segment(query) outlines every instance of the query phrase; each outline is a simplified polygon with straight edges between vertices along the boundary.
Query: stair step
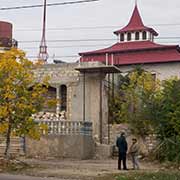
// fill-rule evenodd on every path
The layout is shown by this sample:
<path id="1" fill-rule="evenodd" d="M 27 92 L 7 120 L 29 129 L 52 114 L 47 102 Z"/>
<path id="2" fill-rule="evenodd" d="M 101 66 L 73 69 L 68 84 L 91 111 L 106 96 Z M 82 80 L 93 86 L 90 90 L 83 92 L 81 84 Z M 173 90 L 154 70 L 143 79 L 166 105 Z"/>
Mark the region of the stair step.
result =
<path id="1" fill-rule="evenodd" d="M 15 155 L 21 155 L 25 153 L 23 153 L 22 144 L 22 139 L 18 137 L 11 137 L 10 144 L 10 154 Z M 4 153 L 6 146 L 6 137 L 0 136 L 0 156 L 3 156 L 4 154 Z"/>

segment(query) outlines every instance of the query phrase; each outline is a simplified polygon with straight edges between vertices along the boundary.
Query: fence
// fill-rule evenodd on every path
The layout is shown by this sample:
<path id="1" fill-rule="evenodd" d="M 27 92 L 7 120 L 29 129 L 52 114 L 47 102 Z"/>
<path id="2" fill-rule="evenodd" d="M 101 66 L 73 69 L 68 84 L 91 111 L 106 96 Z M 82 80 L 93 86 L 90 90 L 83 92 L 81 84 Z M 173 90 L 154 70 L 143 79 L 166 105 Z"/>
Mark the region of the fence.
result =
<path id="1" fill-rule="evenodd" d="M 35 122 L 39 122 L 37 123 L 45 125 L 48 127 L 48 132 L 44 131 L 46 130 L 43 130 L 43 134 L 47 134 L 48 133 L 50 136 L 50 134 L 59 135 L 77 135 L 81 134 L 83 135 L 87 135 L 91 136 L 92 134 L 92 122 L 73 121 L 65 121 L 47 120 L 42 120 L 38 121 Z"/>

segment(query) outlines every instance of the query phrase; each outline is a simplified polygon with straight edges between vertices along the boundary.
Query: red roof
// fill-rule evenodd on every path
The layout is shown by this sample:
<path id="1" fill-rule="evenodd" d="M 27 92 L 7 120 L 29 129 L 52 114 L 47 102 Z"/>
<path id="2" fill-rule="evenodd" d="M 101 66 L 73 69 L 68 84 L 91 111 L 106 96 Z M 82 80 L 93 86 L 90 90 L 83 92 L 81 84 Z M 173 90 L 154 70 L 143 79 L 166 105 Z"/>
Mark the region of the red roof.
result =
<path id="1" fill-rule="evenodd" d="M 128 25 L 123 28 L 119 30 L 114 32 L 116 34 L 127 32 L 138 31 L 149 31 L 155 35 L 156 36 L 159 34 L 153 29 L 149 27 L 144 26 L 143 22 L 138 9 L 137 6 L 137 4 L 134 9 L 133 13 L 129 22 Z"/>
<path id="2" fill-rule="evenodd" d="M 180 52 L 175 48 L 171 49 L 160 49 L 144 51 L 137 52 L 139 51 L 134 51 L 127 53 L 119 53 L 113 54 L 113 61 L 115 65 L 129 65 L 138 64 L 157 63 L 176 62 L 180 62 Z M 81 61 L 96 61 L 105 62 L 106 60 L 106 55 L 104 54 L 98 54 L 94 55 L 90 55 L 84 56 L 81 58 Z M 110 54 L 108 56 L 108 60 L 109 64 L 111 64 L 112 58 Z"/>
<path id="3" fill-rule="evenodd" d="M 145 52 L 137 53 L 135 52 L 126 54 L 124 53 L 114 57 L 114 64 L 122 65 L 137 64 L 157 63 L 175 62 L 179 61 L 180 63 L 180 52 L 175 49 L 167 49 L 167 50 L 149 51 L 150 52 L 143 51 Z"/>
<path id="4" fill-rule="evenodd" d="M 175 49 L 180 47 L 176 45 L 163 45 L 157 44 L 153 42 L 149 41 L 133 41 L 135 42 L 131 42 L 117 43 L 110 47 L 98 50 L 86 52 L 78 53 L 82 56 L 87 55 L 99 54 L 108 53 L 125 52 L 134 51 L 138 51 L 154 49 L 171 49 L 171 48 Z"/>

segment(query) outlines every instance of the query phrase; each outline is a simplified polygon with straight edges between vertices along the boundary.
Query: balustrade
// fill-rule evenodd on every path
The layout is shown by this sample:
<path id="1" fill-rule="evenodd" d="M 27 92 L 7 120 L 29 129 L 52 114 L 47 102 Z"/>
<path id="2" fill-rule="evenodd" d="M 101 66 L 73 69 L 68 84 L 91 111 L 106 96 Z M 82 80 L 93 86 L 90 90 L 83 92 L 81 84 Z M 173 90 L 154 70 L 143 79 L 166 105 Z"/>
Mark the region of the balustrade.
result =
<path id="1" fill-rule="evenodd" d="M 47 133 L 44 129 L 43 132 L 43 134 L 47 134 L 64 135 L 80 135 L 78 134 L 87 135 L 92 135 L 92 124 L 91 122 L 73 121 L 68 121 L 46 120 L 38 120 L 37 123 L 45 125 L 48 127 L 48 131 Z"/>

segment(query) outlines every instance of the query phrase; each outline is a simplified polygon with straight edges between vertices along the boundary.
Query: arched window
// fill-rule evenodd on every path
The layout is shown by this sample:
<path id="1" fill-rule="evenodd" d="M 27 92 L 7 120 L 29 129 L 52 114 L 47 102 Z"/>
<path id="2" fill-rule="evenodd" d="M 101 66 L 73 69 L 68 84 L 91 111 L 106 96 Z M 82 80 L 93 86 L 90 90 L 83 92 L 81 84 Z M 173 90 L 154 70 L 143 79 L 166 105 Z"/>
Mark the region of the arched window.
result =
<path id="1" fill-rule="evenodd" d="M 120 41 L 124 41 L 124 33 L 123 33 L 121 34 L 120 35 Z"/>
<path id="2" fill-rule="evenodd" d="M 139 32 L 136 32 L 135 35 L 135 40 L 139 40 Z"/>
<path id="3" fill-rule="evenodd" d="M 147 38 L 147 34 L 144 30 L 142 36 L 143 36 L 143 40 L 146 40 Z"/>
<path id="4" fill-rule="evenodd" d="M 61 111 L 66 111 L 67 107 L 67 89 L 66 85 L 61 85 L 60 88 L 60 97 Z"/>
<path id="5" fill-rule="evenodd" d="M 44 113 L 45 112 L 49 112 L 54 113 L 56 112 L 56 105 L 54 104 L 50 106 L 49 104 L 49 100 L 52 101 L 50 100 L 56 99 L 56 88 L 49 86 L 48 88 L 48 92 L 47 92 L 45 100 L 46 102 L 43 108 Z"/>
<path id="6" fill-rule="evenodd" d="M 127 33 L 127 40 L 130 41 L 131 39 L 131 33 Z"/>

